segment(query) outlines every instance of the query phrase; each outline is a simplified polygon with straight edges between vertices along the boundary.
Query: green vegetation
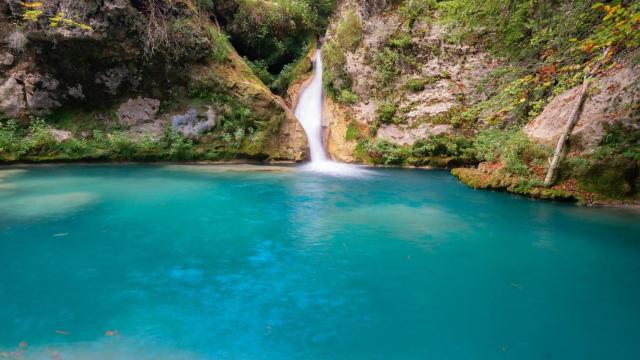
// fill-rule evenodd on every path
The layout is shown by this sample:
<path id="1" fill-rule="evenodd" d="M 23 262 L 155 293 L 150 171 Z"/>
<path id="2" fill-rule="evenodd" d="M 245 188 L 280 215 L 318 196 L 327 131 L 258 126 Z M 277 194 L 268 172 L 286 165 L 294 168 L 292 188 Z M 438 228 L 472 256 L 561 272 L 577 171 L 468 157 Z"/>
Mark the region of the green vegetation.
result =
<path id="1" fill-rule="evenodd" d="M 335 37 L 338 44 L 344 49 L 348 51 L 354 50 L 361 44 L 363 37 L 363 30 L 361 20 L 358 14 L 353 9 L 349 9 L 341 20 L 337 25 Z"/>
<path id="2" fill-rule="evenodd" d="M 393 102 L 383 103 L 378 105 L 377 111 L 376 118 L 379 123 L 388 124 L 395 123 L 399 122 L 399 118 L 396 116 L 398 109 L 398 105 Z"/>
<path id="3" fill-rule="evenodd" d="M 565 161 L 561 173 L 565 179 L 576 178 L 585 189 L 614 198 L 621 198 L 637 193 L 640 177 L 640 129 L 627 127 L 618 124 L 614 126 L 605 123 L 606 135 L 600 144 L 592 154 L 583 157 L 569 156 Z"/>
<path id="4" fill-rule="evenodd" d="M 126 161 L 135 160 L 146 161 L 169 160 L 191 160 L 193 156 L 193 142 L 184 138 L 168 128 L 161 140 L 148 137 L 133 139 L 118 131 L 107 134 L 100 130 L 95 130 L 84 138 L 71 138 L 64 140 L 57 140 L 51 131 L 49 125 L 42 119 L 35 119 L 26 127 L 21 127 L 13 119 L 0 124 L 0 161 L 6 162 L 25 161 L 30 162 L 53 161 L 74 161 L 78 160 L 97 161 Z"/>
<path id="5" fill-rule="evenodd" d="M 196 103 L 200 102 L 204 104 L 215 105 L 216 108 L 221 110 L 216 121 L 217 123 L 216 129 L 204 138 L 203 141 L 210 142 L 217 150 L 229 154 L 241 155 L 247 152 L 253 152 L 258 149 L 264 140 L 265 133 L 269 132 L 271 123 L 265 120 L 256 118 L 250 109 L 236 98 L 223 91 L 219 91 L 209 88 L 197 88 L 191 90 L 190 94 Z"/>
<path id="6" fill-rule="evenodd" d="M 374 53 L 374 62 L 377 80 L 378 80 L 378 90 L 388 90 L 390 85 L 394 83 L 402 73 L 416 69 L 416 61 L 413 52 L 414 43 L 412 38 L 408 33 L 400 32 L 390 37 L 383 49 Z"/>
<path id="7" fill-rule="evenodd" d="M 413 92 L 419 92 L 424 90 L 426 86 L 429 82 L 428 79 L 420 78 L 413 78 L 408 80 L 405 84 L 405 88 L 410 91 Z"/>
<path id="8" fill-rule="evenodd" d="M 481 132 L 474 138 L 473 147 L 475 158 L 480 161 L 501 161 L 505 166 L 505 170 L 514 175 L 526 176 L 530 174 L 530 167 L 533 165 L 543 168 L 550 154 L 550 150 L 541 145 L 532 143 L 529 139 L 522 131 L 513 129 L 511 130 L 485 130 Z"/>
<path id="9" fill-rule="evenodd" d="M 306 51 L 296 60 L 292 63 L 284 65 L 281 71 L 276 75 L 272 74 L 268 68 L 268 64 L 263 60 L 258 60 L 252 61 L 246 58 L 245 61 L 264 84 L 268 86 L 274 92 L 283 95 L 292 83 L 306 73 L 312 70 L 313 65 L 306 55 L 317 46 L 316 41 L 312 41 L 305 47 Z"/>
<path id="10" fill-rule="evenodd" d="M 259 69 L 258 74 L 263 81 L 275 91 L 282 93 L 296 73 L 297 63 L 301 61 L 307 53 L 308 46 L 318 35 L 323 33 L 327 25 L 327 20 L 335 5 L 335 0 L 323 0 L 319 1 L 301 0 L 229 0 L 215 3 L 214 7 L 216 16 L 223 20 L 224 29 L 230 36 L 231 42 L 239 53 L 253 63 L 252 68 Z"/>
<path id="11" fill-rule="evenodd" d="M 543 52 L 553 48 L 563 56 L 562 52 L 572 46 L 571 39 L 586 35 L 597 22 L 597 16 L 591 9 L 592 1 L 584 0 L 574 0 L 563 2 L 534 2 L 527 0 L 488 0 L 484 1 L 450 0 L 441 2 L 440 6 L 443 11 L 444 21 L 449 27 L 451 33 L 455 39 L 462 39 L 484 43 L 498 55 L 517 60 L 528 59 L 537 60 Z"/>
<path id="12" fill-rule="evenodd" d="M 336 26 L 336 35 L 323 46 L 323 56 L 325 68 L 323 83 L 328 95 L 334 100 L 342 103 L 351 104 L 358 102 L 358 97 L 351 90 L 352 80 L 345 70 L 346 62 L 345 52 L 354 50 L 361 44 L 363 37 L 363 30 L 361 20 L 359 16 L 353 9 L 349 9 Z"/>
<path id="13" fill-rule="evenodd" d="M 463 111 L 467 116 L 483 114 L 483 119 L 491 125 L 503 127 L 523 125 L 539 114 L 553 97 L 581 83 L 584 75 L 593 69 L 595 63 L 607 65 L 614 61 L 614 55 L 639 44 L 640 6 L 637 2 L 624 6 L 615 1 L 610 6 L 583 0 L 575 0 L 560 4 L 549 2 L 537 4 L 525 0 L 511 1 L 504 0 L 474 1 L 449 0 L 440 3 L 444 22 L 449 25 L 449 30 L 455 39 L 482 43 L 498 55 L 511 61 L 491 72 L 477 90 L 487 96 L 486 100 L 471 105 Z M 465 122 L 471 125 L 476 121 L 467 118 Z"/>
<path id="14" fill-rule="evenodd" d="M 375 142 L 364 142 L 363 146 L 370 161 L 375 164 L 388 165 L 401 165 L 405 163 L 409 153 L 408 149 L 384 140 L 380 140 Z"/>
<path id="15" fill-rule="evenodd" d="M 324 72 L 323 77 L 323 84 L 328 95 L 335 100 L 340 100 L 339 96 L 343 91 L 347 91 L 351 92 L 351 88 L 352 80 L 345 69 L 346 64 L 346 60 L 344 52 L 337 43 L 333 41 L 328 41 L 323 47 Z"/>
<path id="16" fill-rule="evenodd" d="M 404 0 L 399 8 L 399 12 L 401 16 L 402 16 L 406 23 L 407 27 L 412 28 L 420 17 L 427 15 L 428 13 L 436 8 L 437 4 L 436 0 Z"/>

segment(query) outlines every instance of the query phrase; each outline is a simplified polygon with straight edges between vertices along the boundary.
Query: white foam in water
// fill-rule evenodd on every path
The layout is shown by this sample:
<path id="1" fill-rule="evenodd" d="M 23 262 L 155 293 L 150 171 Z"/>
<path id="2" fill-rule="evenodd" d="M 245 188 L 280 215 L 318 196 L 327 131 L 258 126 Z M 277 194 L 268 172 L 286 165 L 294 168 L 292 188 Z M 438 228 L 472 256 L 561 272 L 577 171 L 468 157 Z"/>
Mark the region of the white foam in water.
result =
<path id="1" fill-rule="evenodd" d="M 334 162 L 328 158 L 323 146 L 322 137 L 322 119 L 323 97 L 322 83 L 323 69 L 321 49 L 318 49 L 316 54 L 314 72 L 314 76 L 310 84 L 303 91 L 301 95 L 297 106 L 295 110 L 295 115 L 303 127 L 306 133 L 310 148 L 311 162 L 301 168 L 304 170 L 337 176 L 362 176 L 370 172 L 360 167 Z"/>

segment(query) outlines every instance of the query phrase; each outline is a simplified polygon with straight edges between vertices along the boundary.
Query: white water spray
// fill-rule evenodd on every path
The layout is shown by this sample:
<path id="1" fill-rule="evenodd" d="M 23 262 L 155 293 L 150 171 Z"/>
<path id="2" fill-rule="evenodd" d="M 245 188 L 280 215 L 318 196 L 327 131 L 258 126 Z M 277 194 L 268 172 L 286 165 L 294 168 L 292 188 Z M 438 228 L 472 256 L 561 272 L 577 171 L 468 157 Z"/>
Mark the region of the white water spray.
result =
<path id="1" fill-rule="evenodd" d="M 302 92 L 295 110 L 295 115 L 305 130 L 309 144 L 311 161 L 304 169 L 333 175 L 346 176 L 358 176 L 363 175 L 366 171 L 357 167 L 339 163 L 332 161 L 328 158 L 323 145 L 322 119 L 323 109 L 323 84 L 322 79 L 323 73 L 322 54 L 319 48 L 316 53 L 314 71 L 314 76 L 311 82 Z"/>

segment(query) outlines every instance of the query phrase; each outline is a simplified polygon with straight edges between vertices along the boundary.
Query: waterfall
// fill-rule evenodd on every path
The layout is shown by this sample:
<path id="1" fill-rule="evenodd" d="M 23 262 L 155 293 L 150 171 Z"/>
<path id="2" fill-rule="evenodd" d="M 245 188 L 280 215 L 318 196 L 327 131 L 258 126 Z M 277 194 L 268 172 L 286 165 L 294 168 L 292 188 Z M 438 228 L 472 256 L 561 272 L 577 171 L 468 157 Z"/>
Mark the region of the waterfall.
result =
<path id="1" fill-rule="evenodd" d="M 333 175 L 346 176 L 359 176 L 369 172 L 354 166 L 348 165 L 335 162 L 329 159 L 323 145 L 322 117 L 323 111 L 323 84 L 322 80 L 323 72 L 322 54 L 321 49 L 318 49 L 314 61 L 314 76 L 309 84 L 302 92 L 295 110 L 295 116 L 304 128 L 308 141 L 310 149 L 310 163 L 303 168 L 307 170 Z"/>
<path id="2" fill-rule="evenodd" d="M 316 53 L 314 69 L 314 76 L 311 82 L 306 89 L 304 89 L 299 99 L 298 104 L 295 110 L 295 115 L 303 127 L 307 136 L 310 149 L 311 163 L 320 163 L 328 161 L 323 145 L 322 138 L 322 130 L 323 86 L 322 81 L 323 67 L 322 62 L 321 51 L 319 48 Z"/>

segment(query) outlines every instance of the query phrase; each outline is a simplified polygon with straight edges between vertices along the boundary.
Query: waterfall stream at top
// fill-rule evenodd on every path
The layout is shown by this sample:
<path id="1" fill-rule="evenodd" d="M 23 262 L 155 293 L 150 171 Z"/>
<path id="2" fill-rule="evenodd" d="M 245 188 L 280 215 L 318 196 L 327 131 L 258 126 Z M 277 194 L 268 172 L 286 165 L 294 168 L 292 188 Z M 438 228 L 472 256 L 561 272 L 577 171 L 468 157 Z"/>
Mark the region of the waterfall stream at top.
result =
<path id="1" fill-rule="evenodd" d="M 314 64 L 314 73 L 313 78 L 309 84 L 302 92 L 295 110 L 295 115 L 303 127 L 307 136 L 310 149 L 310 163 L 304 167 L 304 169 L 333 175 L 346 176 L 356 176 L 364 174 L 367 171 L 357 167 L 336 162 L 329 159 L 323 145 L 323 132 L 322 128 L 323 110 L 323 83 L 322 79 L 323 73 L 322 52 L 319 48 L 316 53 Z"/>

